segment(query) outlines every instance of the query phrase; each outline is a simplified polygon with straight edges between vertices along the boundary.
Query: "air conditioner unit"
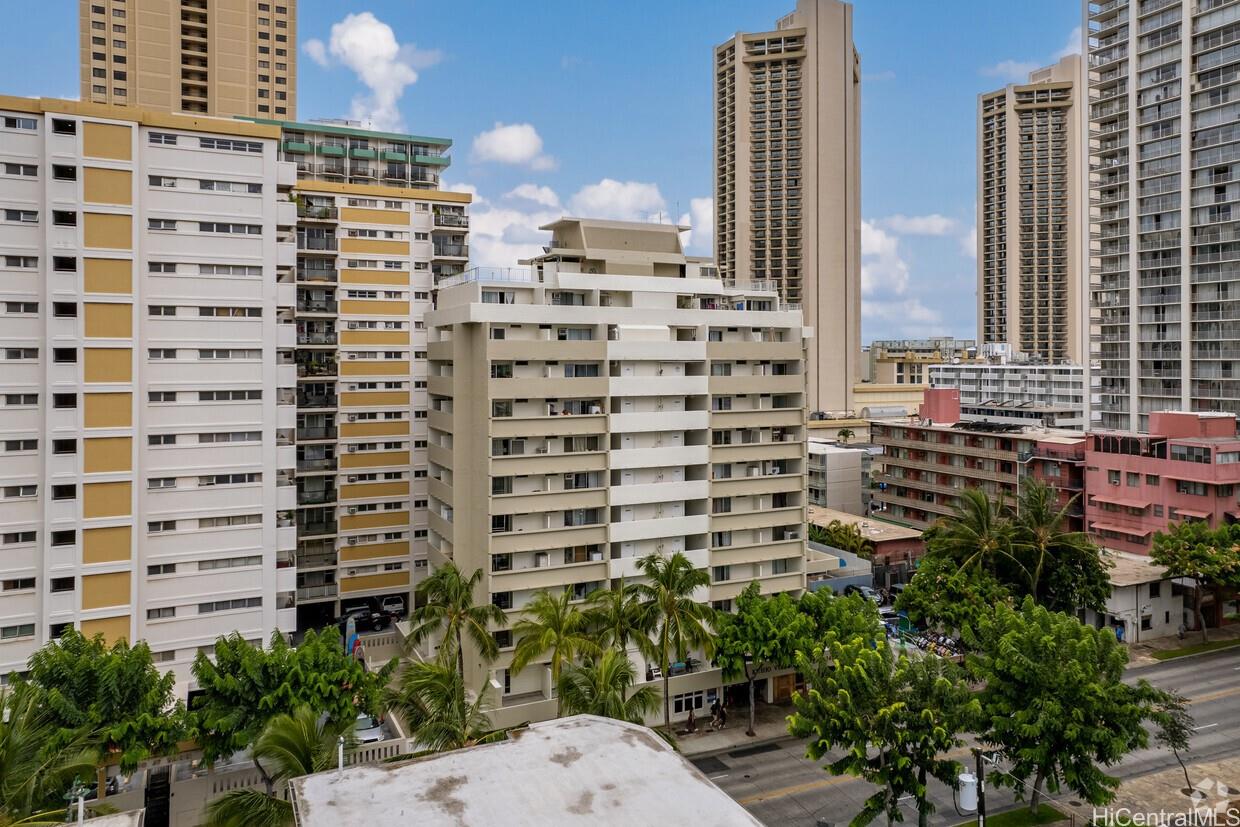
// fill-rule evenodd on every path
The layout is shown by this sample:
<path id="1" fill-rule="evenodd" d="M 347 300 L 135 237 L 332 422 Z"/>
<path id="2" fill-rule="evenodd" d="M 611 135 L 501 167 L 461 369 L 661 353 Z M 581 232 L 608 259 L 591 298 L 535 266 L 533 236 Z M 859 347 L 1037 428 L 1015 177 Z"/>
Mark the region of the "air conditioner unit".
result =
<path id="1" fill-rule="evenodd" d="M 357 507 L 355 506 L 351 506 L 347 508 L 347 513 L 350 514 L 356 514 L 357 512 Z"/>
<path id="2" fill-rule="evenodd" d="M 357 421 L 358 415 L 356 414 L 348 414 L 346 419 L 350 422 L 353 422 Z"/>
<path id="3" fill-rule="evenodd" d="M 346 542 L 350 545 L 356 545 L 359 541 L 359 537 L 349 537 Z"/>
<path id="4" fill-rule="evenodd" d="M 346 576 L 355 576 L 357 571 L 356 569 L 348 569 L 346 573 Z"/>
<path id="5" fill-rule="evenodd" d="M 348 475 L 347 480 L 348 482 L 352 483 L 357 482 L 358 478 L 357 475 Z"/>

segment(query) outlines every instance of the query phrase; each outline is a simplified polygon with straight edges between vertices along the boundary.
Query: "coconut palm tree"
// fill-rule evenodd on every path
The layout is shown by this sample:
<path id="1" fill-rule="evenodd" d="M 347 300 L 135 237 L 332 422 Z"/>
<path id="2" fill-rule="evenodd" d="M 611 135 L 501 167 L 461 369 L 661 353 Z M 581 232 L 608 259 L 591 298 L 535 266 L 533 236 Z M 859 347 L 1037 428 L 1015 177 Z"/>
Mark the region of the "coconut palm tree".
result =
<path id="1" fill-rule="evenodd" d="M 847 444 L 848 441 L 855 436 L 855 432 L 849 428 L 841 428 L 837 433 L 837 439 L 840 444 Z"/>
<path id="2" fill-rule="evenodd" d="M 600 644 L 613 646 L 625 652 L 630 643 L 634 643 L 641 649 L 646 648 L 649 643 L 640 593 L 634 584 L 626 584 L 623 579 L 613 588 L 596 590 L 587 597 L 587 615 L 591 628 L 595 630 Z"/>
<path id="3" fill-rule="evenodd" d="M 507 730 L 494 730 L 484 702 L 484 692 L 467 693 L 463 679 L 451 666 L 432 661 L 415 661 L 407 665 L 388 694 L 388 707 L 401 715 L 409 729 L 412 739 L 430 752 L 446 751 L 504 739 Z"/>
<path id="4" fill-rule="evenodd" d="M 1062 506 L 1057 505 L 1055 490 L 1045 482 L 1031 478 L 1023 485 L 1015 519 L 1016 535 L 1012 546 L 1026 559 L 1024 568 L 1029 580 L 1029 592 L 1038 603 L 1042 600 L 1041 590 L 1043 573 L 1060 558 L 1082 559 L 1097 558 L 1097 549 L 1085 533 L 1065 530 L 1073 500 Z"/>
<path id="5" fill-rule="evenodd" d="M 659 694 L 653 687 L 643 686 L 634 690 L 636 670 L 625 652 L 608 648 L 597 658 L 580 665 L 569 665 L 561 675 L 558 685 L 558 695 L 567 714 L 589 714 L 641 724 L 647 715 L 659 708 Z"/>
<path id="6" fill-rule="evenodd" d="M 96 753 L 92 746 L 91 733 L 83 733 L 62 746 L 55 746 L 57 730 L 49 710 L 39 705 L 37 694 L 28 687 L 20 684 L 0 697 L 0 826 L 63 823 L 63 797 L 75 778 L 88 779 L 94 775 Z"/>
<path id="7" fill-rule="evenodd" d="M 638 567 L 649 580 L 637 586 L 642 599 L 646 626 L 654 633 L 654 645 L 661 671 L 663 686 L 664 730 L 670 734 L 670 701 L 668 693 L 669 676 L 672 654 L 684 659 L 693 647 L 701 647 L 707 659 L 712 656 L 714 639 L 709 627 L 714 617 L 714 610 L 707 604 L 697 602 L 693 597 L 694 590 L 710 585 L 710 577 L 706 571 L 697 569 L 683 553 L 677 552 L 667 558 L 653 553 L 639 560 Z"/>
<path id="8" fill-rule="evenodd" d="M 445 663 L 451 663 L 454 658 L 459 676 L 464 680 L 463 638 L 468 637 L 485 660 L 493 660 L 498 655 L 498 648 L 491 631 L 492 626 L 501 626 L 506 622 L 503 611 L 491 603 L 475 604 L 474 598 L 484 574 L 480 567 L 467 579 L 453 563 L 449 562 L 438 568 L 433 574 L 418 585 L 415 594 L 417 605 L 411 616 L 412 628 L 409 640 L 411 646 L 422 642 L 438 631 L 442 631 L 443 642 L 437 655 Z"/>
<path id="9" fill-rule="evenodd" d="M 262 773 L 266 789 L 251 788 L 232 790 L 209 803 L 206 809 L 206 827 L 288 827 L 294 823 L 292 806 L 284 797 L 282 787 L 290 779 L 335 767 L 339 739 L 353 723 L 332 724 L 327 716 L 319 714 L 307 705 L 301 705 L 291 715 L 283 714 L 271 719 L 251 748 L 254 761 Z"/>
<path id="10" fill-rule="evenodd" d="M 565 663 L 573 663 L 577 658 L 596 654 L 601 650 L 590 634 L 590 618 L 573 603 L 572 591 L 566 587 L 557 595 L 545 590 L 539 591 L 524 608 L 523 617 L 512 626 L 516 641 L 511 668 L 512 673 L 518 673 L 527 665 L 545 654 L 549 654 L 552 684 L 557 686 Z M 557 718 L 561 710 L 560 701 L 557 697 Z"/>
<path id="11" fill-rule="evenodd" d="M 1014 524 L 1006 515 L 1003 503 L 994 504 L 984 491 L 974 488 L 962 490 L 954 515 L 941 519 L 933 528 L 928 538 L 928 545 L 947 554 L 958 563 L 962 570 L 978 565 L 994 576 L 1001 563 L 1010 563 L 1028 574 L 1013 552 L 1016 530 Z"/>

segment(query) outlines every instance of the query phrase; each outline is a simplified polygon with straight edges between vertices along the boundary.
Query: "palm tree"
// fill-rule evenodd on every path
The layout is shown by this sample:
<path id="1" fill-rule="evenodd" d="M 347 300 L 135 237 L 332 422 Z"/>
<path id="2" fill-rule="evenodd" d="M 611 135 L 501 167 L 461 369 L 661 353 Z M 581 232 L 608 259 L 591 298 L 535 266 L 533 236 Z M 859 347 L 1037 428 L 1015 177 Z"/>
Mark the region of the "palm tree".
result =
<path id="1" fill-rule="evenodd" d="M 301 705 L 291 715 L 281 714 L 272 718 L 251 748 L 254 761 L 263 775 L 266 791 L 254 788 L 232 790 L 209 803 L 206 809 L 206 827 L 288 827 L 294 823 L 292 805 L 281 795 L 277 795 L 276 788 L 291 779 L 332 768 L 337 760 L 338 741 L 351 725 L 351 721 L 333 725 L 327 716 L 318 714 L 309 705 Z"/>
<path id="2" fill-rule="evenodd" d="M 659 708 L 659 694 L 653 687 L 643 686 L 634 690 L 636 672 L 626 653 L 615 649 L 607 649 L 598 658 L 581 665 L 570 665 L 565 669 L 558 682 L 558 693 L 567 714 L 589 714 L 641 724 L 649 714 Z"/>
<path id="3" fill-rule="evenodd" d="M 623 577 L 617 587 L 595 590 L 586 599 L 590 607 L 587 611 L 587 616 L 602 645 L 610 645 L 626 652 L 631 641 L 644 650 L 649 642 L 640 593 L 634 584 L 625 584 Z"/>
<path id="4" fill-rule="evenodd" d="M 936 547 L 946 553 L 964 570 L 975 565 L 983 567 L 993 575 L 1002 559 L 1008 561 L 1025 570 L 1012 552 L 1016 531 L 1012 521 L 1005 516 L 1003 504 L 994 505 L 984 491 L 970 487 L 961 492 L 959 504 L 954 515 L 940 520 L 933 529 L 933 535 L 930 539 Z"/>
<path id="5" fill-rule="evenodd" d="M 469 693 L 474 699 L 467 697 L 464 680 L 451 666 L 432 661 L 415 661 L 407 665 L 388 695 L 388 706 L 401 715 L 409 728 L 412 739 L 431 752 L 452 750 L 504 739 L 507 730 L 494 730 L 485 705 L 483 692 Z"/>
<path id="6" fill-rule="evenodd" d="M 557 596 L 545 590 L 538 592 L 524 609 L 522 618 L 513 625 L 513 633 L 517 640 L 511 666 L 512 673 L 518 673 L 527 665 L 545 653 L 549 653 L 552 684 L 557 686 L 564 666 L 580 657 L 596 654 L 600 649 L 589 634 L 589 617 L 573 604 L 572 591 L 566 587 Z M 557 697 L 557 718 L 560 714 L 560 701 Z"/>
<path id="7" fill-rule="evenodd" d="M 29 825 L 63 822 L 63 796 L 77 776 L 84 779 L 94 776 L 96 752 L 91 747 L 90 733 L 82 733 L 63 746 L 55 746 L 56 727 L 48 709 L 39 705 L 37 694 L 21 684 L 0 696 L 0 825 Z"/>
<path id="8" fill-rule="evenodd" d="M 847 444 L 848 441 L 856 435 L 853 430 L 849 428 L 841 428 L 836 435 L 840 444 Z"/>
<path id="9" fill-rule="evenodd" d="M 670 701 L 668 693 L 669 676 L 672 654 L 684 659 L 692 647 L 701 647 L 707 659 L 713 655 L 713 637 L 708 627 L 715 614 L 709 605 L 697 602 L 692 595 L 695 590 L 709 585 L 710 577 L 706 571 L 697 569 L 683 553 L 677 552 L 668 558 L 653 553 L 641 559 L 637 565 L 649 581 L 638 585 L 638 591 L 643 599 L 647 627 L 655 632 L 655 651 L 659 659 L 663 685 L 664 730 L 670 734 Z"/>
<path id="10" fill-rule="evenodd" d="M 1042 480 L 1032 479 L 1024 484 L 1018 504 L 1015 524 L 1017 531 L 1013 547 L 1028 556 L 1028 564 L 1024 567 L 1029 580 L 1030 593 L 1036 601 L 1040 601 L 1039 590 L 1043 573 L 1048 563 L 1053 563 L 1061 556 L 1076 558 L 1096 557 L 1097 549 L 1084 533 L 1064 530 L 1074 500 L 1061 507 L 1056 504 L 1056 491 Z"/>
<path id="11" fill-rule="evenodd" d="M 438 654 L 443 663 L 450 663 L 455 655 L 457 671 L 464 681 L 463 637 L 468 636 L 485 660 L 492 660 L 498 655 L 498 648 L 491 631 L 491 626 L 502 626 L 505 622 L 504 612 L 492 603 L 474 604 L 474 597 L 484 573 L 479 567 L 467 580 L 453 562 L 449 562 L 440 567 L 429 577 L 418 585 L 415 593 L 417 605 L 411 616 L 412 626 L 410 645 L 423 642 L 437 630 L 442 630 L 443 640 Z"/>

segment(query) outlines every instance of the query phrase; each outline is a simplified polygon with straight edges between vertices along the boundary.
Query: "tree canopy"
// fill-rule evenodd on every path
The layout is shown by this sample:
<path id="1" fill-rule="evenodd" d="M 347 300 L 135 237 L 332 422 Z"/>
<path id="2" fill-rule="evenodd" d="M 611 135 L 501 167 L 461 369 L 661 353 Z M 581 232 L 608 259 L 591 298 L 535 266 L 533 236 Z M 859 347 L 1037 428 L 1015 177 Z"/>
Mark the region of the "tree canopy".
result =
<path id="1" fill-rule="evenodd" d="M 979 695 L 982 711 L 978 737 L 984 744 L 1001 749 L 1011 768 L 994 779 L 996 784 L 1015 786 L 1019 798 L 1028 789 L 1031 809 L 1035 812 L 1043 790 L 1054 793 L 1065 787 L 1092 804 L 1104 804 L 1111 800 L 1119 781 L 1103 772 L 1132 750 L 1146 746 L 1149 736 L 1142 723 L 1153 719 L 1163 694 L 1142 680 L 1131 686 L 1122 680 L 1128 654 L 1112 633 L 1085 625 L 1069 615 L 1050 611 L 1026 597 L 1019 609 L 1000 604 L 990 614 L 980 618 L 967 661 L 970 672 L 983 687 Z"/>
<path id="2" fill-rule="evenodd" d="M 1240 525 L 1234 524 L 1212 529 L 1207 523 L 1199 521 L 1174 523 L 1168 532 L 1157 532 L 1154 536 L 1150 559 L 1167 570 L 1167 576 L 1190 579 L 1195 583 L 1194 612 L 1203 642 L 1209 638 L 1203 611 L 1204 594 L 1207 589 L 1223 586 L 1240 587 L 1240 553 L 1236 550 L 1240 542 Z"/>
<path id="3" fill-rule="evenodd" d="M 73 628 L 64 632 L 58 643 L 42 647 L 31 656 L 27 680 L 39 706 L 45 709 L 53 728 L 52 739 L 58 746 L 74 742 L 84 733 L 99 753 L 100 762 L 114 756 L 125 772 L 132 772 L 143 759 L 174 752 L 184 731 L 184 708 L 172 698 L 175 679 L 171 672 L 161 674 L 154 665 L 149 647 L 144 642 L 131 646 L 124 639 L 108 646 L 101 634 L 89 639 Z"/>
<path id="4" fill-rule="evenodd" d="M 200 651 L 191 669 L 201 691 L 190 711 L 191 730 L 209 763 L 228 756 L 252 744 L 276 715 L 290 715 L 303 704 L 335 723 L 353 722 L 358 712 L 378 713 L 383 688 L 395 666 L 395 660 L 376 672 L 369 672 L 360 661 L 344 652 L 340 639 L 331 629 L 318 633 L 310 630 L 297 648 L 290 646 L 279 632 L 273 633 L 268 649 L 250 644 L 237 633 L 216 640 L 214 662 Z"/>

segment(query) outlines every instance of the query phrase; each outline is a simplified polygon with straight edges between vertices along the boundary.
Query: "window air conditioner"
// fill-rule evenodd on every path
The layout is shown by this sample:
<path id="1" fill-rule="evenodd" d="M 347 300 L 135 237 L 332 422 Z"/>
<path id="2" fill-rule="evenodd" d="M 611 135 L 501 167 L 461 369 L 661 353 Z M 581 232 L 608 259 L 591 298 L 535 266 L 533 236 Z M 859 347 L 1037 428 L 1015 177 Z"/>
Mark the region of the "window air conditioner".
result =
<path id="1" fill-rule="evenodd" d="M 357 482 L 358 478 L 357 475 L 348 475 L 347 480 L 348 482 L 352 483 Z"/>
<path id="2" fill-rule="evenodd" d="M 350 422 L 353 422 L 357 421 L 358 415 L 356 414 L 348 414 L 346 419 Z"/>
<path id="3" fill-rule="evenodd" d="M 356 514 L 357 512 L 357 507 L 355 506 L 351 506 L 347 508 L 347 513 L 350 514 Z"/>
<path id="4" fill-rule="evenodd" d="M 359 541 L 359 537 L 349 537 L 346 542 L 350 545 L 356 545 Z"/>

